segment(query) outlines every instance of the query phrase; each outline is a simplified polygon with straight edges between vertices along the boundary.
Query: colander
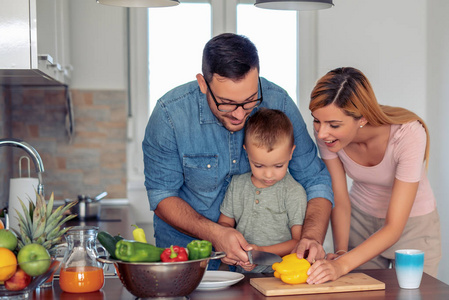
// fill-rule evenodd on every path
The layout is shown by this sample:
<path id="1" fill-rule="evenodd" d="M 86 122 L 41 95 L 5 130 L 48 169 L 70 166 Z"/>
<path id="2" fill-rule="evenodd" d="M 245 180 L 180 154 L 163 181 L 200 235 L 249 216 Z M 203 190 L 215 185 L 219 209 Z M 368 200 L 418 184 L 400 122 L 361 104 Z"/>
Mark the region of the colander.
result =
<path id="1" fill-rule="evenodd" d="M 197 288 L 201 281 L 210 259 L 220 259 L 226 256 L 224 252 L 212 252 L 211 256 L 207 258 L 180 262 L 172 262 L 168 263 L 158 262 L 126 262 L 110 258 L 106 259 L 98 256 L 97 260 L 103 263 L 114 264 L 119 278 L 126 289 L 133 295 L 139 298 L 183 299 Z"/>

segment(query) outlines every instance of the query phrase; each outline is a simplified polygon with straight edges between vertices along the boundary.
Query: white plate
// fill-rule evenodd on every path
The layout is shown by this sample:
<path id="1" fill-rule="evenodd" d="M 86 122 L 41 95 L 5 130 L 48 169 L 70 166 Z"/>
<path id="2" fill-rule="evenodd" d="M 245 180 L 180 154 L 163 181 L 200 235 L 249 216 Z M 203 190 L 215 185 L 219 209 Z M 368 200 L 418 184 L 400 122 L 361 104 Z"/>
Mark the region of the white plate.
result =
<path id="1" fill-rule="evenodd" d="M 226 271 L 206 271 L 204 275 L 202 280 L 197 288 L 199 290 L 214 290 L 223 289 L 232 285 L 242 280 L 245 276 L 241 273 Z"/>

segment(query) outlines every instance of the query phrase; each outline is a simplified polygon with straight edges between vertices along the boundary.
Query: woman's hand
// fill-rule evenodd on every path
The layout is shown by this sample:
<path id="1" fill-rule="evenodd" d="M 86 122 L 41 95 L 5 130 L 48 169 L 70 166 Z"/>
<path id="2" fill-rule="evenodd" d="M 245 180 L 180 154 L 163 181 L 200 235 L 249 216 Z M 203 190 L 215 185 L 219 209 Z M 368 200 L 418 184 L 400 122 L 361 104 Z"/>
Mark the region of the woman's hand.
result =
<path id="1" fill-rule="evenodd" d="M 309 276 L 307 280 L 307 284 L 318 284 L 323 283 L 329 281 L 333 281 L 344 275 L 345 275 L 344 271 L 338 260 L 332 260 L 322 259 L 315 262 L 309 269 L 307 273 Z"/>
<path id="2" fill-rule="evenodd" d="M 337 258 L 338 256 L 339 258 L 339 255 L 335 253 L 327 253 L 325 259 L 328 260 L 333 260 Z"/>
<path id="3" fill-rule="evenodd" d="M 330 253 L 326 254 L 325 259 L 329 260 L 333 260 L 346 253 L 348 252 L 344 250 L 340 250 L 335 253 Z"/>

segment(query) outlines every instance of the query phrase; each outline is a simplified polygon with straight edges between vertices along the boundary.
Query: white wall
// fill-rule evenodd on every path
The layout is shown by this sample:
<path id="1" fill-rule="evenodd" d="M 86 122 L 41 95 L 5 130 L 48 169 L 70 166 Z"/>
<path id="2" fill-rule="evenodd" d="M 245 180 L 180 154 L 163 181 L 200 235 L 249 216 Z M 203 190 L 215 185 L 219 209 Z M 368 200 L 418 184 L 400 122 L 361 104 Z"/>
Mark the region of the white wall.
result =
<path id="1" fill-rule="evenodd" d="M 69 2 L 70 18 L 70 42 L 71 61 L 74 68 L 72 76 L 71 89 L 127 90 L 127 62 L 126 57 L 127 53 L 126 26 L 126 9 L 121 7 L 108 6 L 99 4 L 94 0 L 78 0 Z"/>
<path id="2" fill-rule="evenodd" d="M 372 84 L 380 103 L 406 107 L 425 117 L 426 113 L 426 50 L 427 46 L 426 33 L 426 0 L 420 0 L 410 1 L 406 0 L 334 0 L 335 7 L 327 10 L 320 11 L 318 18 L 318 76 L 320 77 L 333 68 L 344 66 L 353 66 L 364 72 Z"/>
<path id="3" fill-rule="evenodd" d="M 394 0 L 334 0 L 335 7 L 318 12 L 317 23 L 317 79 L 333 68 L 343 66 L 352 66 L 362 70 L 372 83 L 379 103 L 405 107 L 417 113 L 428 123 L 431 136 L 431 151 L 429 177 L 436 196 L 441 220 L 443 255 L 440 265 L 438 278 L 449 284 L 449 258 L 443 254 L 449 251 L 448 219 L 449 205 L 446 201 L 448 194 L 444 186 L 449 183 L 449 159 L 444 150 L 449 148 L 448 133 L 443 128 L 447 127 L 443 118 L 449 114 L 449 38 L 448 32 L 449 24 L 447 17 L 449 10 L 449 0 Z"/>
<path id="4" fill-rule="evenodd" d="M 427 19 L 428 19 L 427 36 L 427 44 L 428 48 L 427 59 L 427 107 L 428 111 L 427 120 L 431 136 L 431 147 L 429 171 L 429 178 L 434 190 L 440 216 L 441 225 L 443 256 L 440 265 L 438 278 L 449 284 L 449 258 L 447 254 L 449 250 L 449 205 L 448 201 L 449 195 L 448 191 L 449 177 L 449 157 L 446 150 L 449 149 L 449 135 L 447 130 L 448 126 L 447 120 L 449 113 L 449 36 L 448 31 L 449 25 L 449 21 L 447 17 L 449 12 L 449 1 L 445 0 L 428 0 Z"/>

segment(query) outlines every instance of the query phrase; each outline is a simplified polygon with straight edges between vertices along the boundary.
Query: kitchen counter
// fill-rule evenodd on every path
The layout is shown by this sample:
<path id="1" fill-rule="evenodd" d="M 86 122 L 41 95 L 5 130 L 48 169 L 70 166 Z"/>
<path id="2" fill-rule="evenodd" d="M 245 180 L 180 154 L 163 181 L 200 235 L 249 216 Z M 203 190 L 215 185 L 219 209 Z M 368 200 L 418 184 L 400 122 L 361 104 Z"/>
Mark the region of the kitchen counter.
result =
<path id="1" fill-rule="evenodd" d="M 363 270 L 364 273 L 385 283 L 387 288 L 385 290 L 354 292 L 317 294 L 310 295 L 278 296 L 266 297 L 261 293 L 250 285 L 250 278 L 272 276 L 272 275 L 253 274 L 245 276 L 243 280 L 232 286 L 221 290 L 205 291 L 201 291 L 197 290 L 190 294 L 188 299 L 193 300 L 207 300 L 211 299 L 222 300 L 235 300 L 270 299 L 274 300 L 303 299 L 313 300 L 314 299 L 386 299 L 397 300 L 401 299 L 414 300 L 425 300 L 429 299 L 438 300 L 445 300 L 449 299 L 449 285 L 446 284 L 424 273 L 421 285 L 419 289 L 409 290 L 399 288 L 394 268 L 384 270 Z M 55 277 L 53 288 L 43 289 L 36 290 L 31 298 L 34 299 L 91 299 L 126 300 L 137 299 L 125 289 L 117 276 L 105 276 L 105 286 L 98 292 L 82 294 L 72 294 L 63 292 L 60 288 L 58 279 Z M 83 222 L 76 220 L 71 220 L 68 225 L 72 226 L 81 225 L 91 225 L 98 226 L 100 231 L 104 230 L 113 234 L 120 233 L 126 237 L 132 237 L 132 229 L 131 225 L 134 222 L 130 208 L 126 205 L 103 206 L 100 220 L 87 220 Z"/>
<path id="2" fill-rule="evenodd" d="M 385 283 L 387 288 L 384 290 L 355 292 L 333 293 L 306 295 L 284 296 L 278 296 L 266 297 L 250 285 L 250 278 L 257 277 L 264 277 L 264 275 L 256 274 L 246 275 L 244 279 L 238 283 L 225 289 L 212 291 L 195 291 L 188 296 L 190 300 L 257 300 L 261 299 L 284 300 L 294 299 L 296 300 L 305 299 L 309 300 L 348 299 L 371 299 L 380 300 L 384 299 L 397 300 L 401 299 L 414 300 L 424 300 L 428 299 L 437 300 L 445 300 L 449 299 L 449 285 L 442 282 L 426 274 L 423 275 L 421 286 L 419 289 L 408 290 L 399 288 L 394 269 L 386 269 L 384 270 L 363 270 L 364 273 Z M 95 293 L 77 294 L 71 294 L 62 292 L 59 286 L 59 282 L 55 280 L 53 289 L 45 289 L 35 292 L 33 299 L 89 299 L 128 300 L 137 299 L 125 289 L 118 278 L 106 278 L 104 288 L 100 291 Z"/>

